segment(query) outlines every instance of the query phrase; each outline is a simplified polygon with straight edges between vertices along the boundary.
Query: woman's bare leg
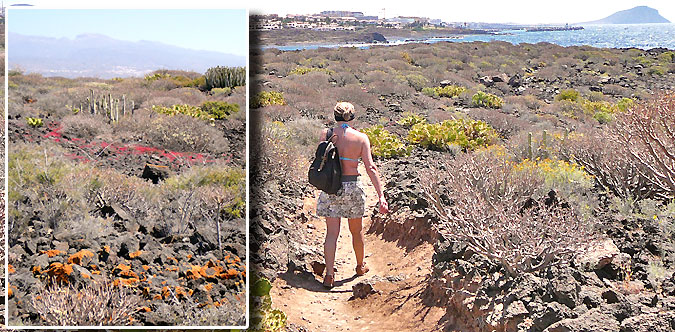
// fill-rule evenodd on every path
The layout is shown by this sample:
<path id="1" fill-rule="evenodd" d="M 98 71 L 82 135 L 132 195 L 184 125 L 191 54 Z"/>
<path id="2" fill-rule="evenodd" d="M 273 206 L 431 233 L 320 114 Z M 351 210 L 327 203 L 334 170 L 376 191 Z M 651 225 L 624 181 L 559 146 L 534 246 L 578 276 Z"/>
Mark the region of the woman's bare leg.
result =
<path id="1" fill-rule="evenodd" d="M 357 263 L 359 266 L 363 264 L 365 254 L 364 251 L 364 237 L 362 231 L 362 218 L 348 218 L 349 227 L 352 237 L 352 241 Z"/>
<path id="2" fill-rule="evenodd" d="M 335 258 L 338 236 L 339 238 L 340 226 L 340 218 L 328 218 L 327 216 L 326 221 L 327 228 L 326 232 L 326 236 L 324 246 L 324 255 L 326 267 L 326 275 L 333 275 Z"/>

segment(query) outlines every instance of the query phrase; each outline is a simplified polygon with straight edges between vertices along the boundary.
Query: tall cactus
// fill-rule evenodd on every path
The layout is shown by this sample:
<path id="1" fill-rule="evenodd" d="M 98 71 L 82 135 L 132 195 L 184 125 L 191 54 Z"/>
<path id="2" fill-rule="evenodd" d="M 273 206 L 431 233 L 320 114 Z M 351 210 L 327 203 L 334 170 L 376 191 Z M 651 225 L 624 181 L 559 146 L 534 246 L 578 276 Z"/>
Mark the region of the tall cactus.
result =
<path id="1" fill-rule="evenodd" d="M 120 105 L 121 107 L 122 116 L 126 115 L 127 106 L 126 101 L 126 97 L 124 94 L 121 99 L 113 98 L 111 93 L 99 96 L 95 95 L 94 90 L 90 90 L 90 97 L 87 97 L 87 108 L 91 114 L 95 115 L 100 114 L 105 116 L 111 120 L 109 121 L 115 122 L 119 121 L 120 115 Z M 134 104 L 131 100 L 131 110 L 133 115 Z M 82 110 L 82 104 L 80 108 Z"/>
<path id="2" fill-rule="evenodd" d="M 245 85 L 246 81 L 246 71 L 245 67 L 224 67 L 217 66 L 208 69 L 205 74 L 205 86 L 206 90 L 211 90 L 214 88 L 231 88 Z"/>

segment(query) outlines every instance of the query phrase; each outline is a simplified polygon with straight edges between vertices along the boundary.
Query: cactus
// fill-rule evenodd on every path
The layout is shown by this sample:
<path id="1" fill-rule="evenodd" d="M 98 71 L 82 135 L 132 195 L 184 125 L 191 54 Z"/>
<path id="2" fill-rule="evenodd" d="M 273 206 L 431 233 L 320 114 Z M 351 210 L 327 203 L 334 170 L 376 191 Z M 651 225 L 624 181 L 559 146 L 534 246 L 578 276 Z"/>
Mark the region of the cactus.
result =
<path id="1" fill-rule="evenodd" d="M 214 88 L 233 88 L 237 86 L 242 86 L 246 84 L 246 69 L 243 67 L 224 67 L 217 66 L 208 69 L 205 74 L 205 89 L 210 91 Z"/>
<path id="2" fill-rule="evenodd" d="M 94 90 L 90 90 L 90 97 L 86 98 L 87 108 L 91 114 L 102 114 L 109 118 L 111 122 L 118 122 L 120 117 L 120 105 L 121 107 L 122 116 L 126 116 L 127 107 L 126 96 L 123 94 L 121 99 L 113 98 L 111 93 L 106 95 L 98 96 L 95 95 Z M 131 111 L 133 115 L 134 102 L 131 100 Z M 82 103 L 79 110 L 84 110 Z"/>

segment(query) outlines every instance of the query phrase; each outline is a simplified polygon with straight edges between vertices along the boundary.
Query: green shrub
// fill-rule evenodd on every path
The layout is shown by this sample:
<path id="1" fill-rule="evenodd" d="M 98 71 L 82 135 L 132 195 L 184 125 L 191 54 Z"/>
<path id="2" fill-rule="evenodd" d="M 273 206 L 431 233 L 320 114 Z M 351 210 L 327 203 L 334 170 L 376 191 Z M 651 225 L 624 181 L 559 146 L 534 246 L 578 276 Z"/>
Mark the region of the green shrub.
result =
<path id="1" fill-rule="evenodd" d="M 436 92 L 436 88 L 429 87 L 425 87 L 421 90 L 422 94 L 426 95 L 430 97 L 439 97 L 438 93 Z"/>
<path id="2" fill-rule="evenodd" d="M 413 143 L 419 144 L 423 147 L 428 149 L 447 150 L 451 149 L 453 145 L 458 146 L 465 150 L 473 150 L 478 147 L 491 145 L 497 138 L 496 131 L 490 126 L 483 121 L 458 119 L 459 120 L 447 120 L 440 123 L 431 124 L 419 123 L 413 126 L 408 135 L 408 140 Z"/>
<path id="3" fill-rule="evenodd" d="M 462 93 L 466 91 L 466 88 L 459 86 L 450 85 L 443 87 L 435 87 L 429 89 L 433 89 L 433 92 L 427 89 L 425 93 L 424 88 L 422 92 L 433 97 L 444 97 L 451 98 L 459 96 Z"/>
<path id="4" fill-rule="evenodd" d="M 408 52 L 401 52 L 401 57 L 409 64 L 413 65 L 415 64 L 414 60 L 410 55 Z"/>
<path id="5" fill-rule="evenodd" d="M 566 100 L 574 102 L 578 101 L 580 97 L 580 93 L 577 91 L 573 89 L 567 89 L 560 91 L 560 92 L 555 98 L 556 101 L 559 101 Z"/>
<path id="6" fill-rule="evenodd" d="M 197 87 L 203 85 L 205 81 L 204 76 L 193 79 L 183 75 L 172 75 L 168 73 L 162 72 L 154 72 L 156 73 L 146 75 L 144 78 L 146 82 L 152 82 L 160 80 L 166 80 L 171 82 L 178 86 L 183 87 Z M 121 79 L 115 81 L 121 81 Z"/>
<path id="7" fill-rule="evenodd" d="M 614 118 L 612 114 L 612 113 L 607 112 L 603 111 L 599 111 L 594 114 L 593 118 L 596 119 L 599 123 L 604 124 L 611 122 Z"/>
<path id="8" fill-rule="evenodd" d="M 503 99 L 495 95 L 487 93 L 479 91 L 472 96 L 472 105 L 475 107 L 501 108 L 503 104 Z"/>
<path id="9" fill-rule="evenodd" d="M 671 51 L 667 51 L 658 56 L 660 62 L 669 63 L 675 62 L 675 52 Z"/>
<path id="10" fill-rule="evenodd" d="M 42 127 L 44 124 L 42 119 L 38 118 L 28 117 L 26 120 L 28 125 L 34 128 Z"/>
<path id="11" fill-rule="evenodd" d="M 609 102 L 603 101 L 591 101 L 583 99 L 581 102 L 581 106 L 586 114 L 590 115 L 594 117 L 599 112 L 605 113 L 612 114 L 616 111 L 616 106 Z"/>
<path id="12" fill-rule="evenodd" d="M 283 96 L 283 92 L 271 91 L 262 91 L 251 98 L 250 105 L 251 108 L 257 108 L 274 105 L 285 105 L 286 103 Z"/>
<path id="13" fill-rule="evenodd" d="M 184 104 L 177 104 L 170 107 L 168 107 L 157 105 L 153 105 L 152 110 L 158 113 L 173 116 L 177 114 L 182 114 L 187 115 L 192 117 L 210 121 L 214 120 L 214 116 L 204 111 L 200 107 Z"/>
<path id="14" fill-rule="evenodd" d="M 617 102 L 617 109 L 623 112 L 627 111 L 627 110 L 635 105 L 635 100 L 631 98 L 626 98 L 624 97 Z"/>
<path id="15" fill-rule="evenodd" d="M 369 138 L 371 146 L 371 154 L 375 157 L 386 158 L 390 158 L 402 156 L 407 156 L 410 154 L 412 147 L 405 144 L 394 135 L 384 129 L 382 125 L 377 125 L 372 127 L 368 128 L 363 131 Z"/>
<path id="16" fill-rule="evenodd" d="M 312 72 L 322 72 L 330 75 L 335 73 L 334 71 L 326 68 L 306 67 L 303 66 L 299 66 L 289 72 L 289 75 L 303 75 Z"/>
<path id="17" fill-rule="evenodd" d="M 669 72 L 667 67 L 660 65 L 653 65 L 649 67 L 647 71 L 648 74 L 654 76 L 662 76 Z"/>
<path id="18" fill-rule="evenodd" d="M 206 101 L 200 106 L 202 110 L 207 113 L 211 115 L 215 120 L 225 119 L 231 114 L 239 111 L 239 105 L 237 104 L 228 103 L 223 101 Z"/>
<path id="19" fill-rule="evenodd" d="M 405 80 L 406 80 L 408 85 L 413 88 L 417 91 L 421 91 L 428 83 L 428 80 L 423 75 L 417 74 L 410 74 L 405 76 Z"/>
<path id="20" fill-rule="evenodd" d="M 211 93 L 215 96 L 221 95 L 225 95 L 226 96 L 231 94 L 232 90 L 231 88 L 215 88 L 211 90 Z"/>
<path id="21" fill-rule="evenodd" d="M 423 117 L 413 113 L 408 113 L 403 115 L 405 116 L 398 121 L 397 122 L 398 124 L 403 126 L 407 128 L 410 128 L 415 125 L 419 123 L 426 123 L 426 119 Z"/>

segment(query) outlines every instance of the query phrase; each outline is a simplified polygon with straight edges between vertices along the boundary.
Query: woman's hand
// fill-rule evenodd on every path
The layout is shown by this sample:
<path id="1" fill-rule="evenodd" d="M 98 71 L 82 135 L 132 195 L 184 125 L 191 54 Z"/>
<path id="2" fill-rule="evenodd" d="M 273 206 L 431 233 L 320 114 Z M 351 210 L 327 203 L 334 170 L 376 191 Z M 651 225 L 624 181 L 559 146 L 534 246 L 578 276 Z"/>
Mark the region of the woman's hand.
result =
<path id="1" fill-rule="evenodd" d="M 388 204 L 383 194 L 379 199 L 379 212 L 383 214 L 389 213 Z"/>

